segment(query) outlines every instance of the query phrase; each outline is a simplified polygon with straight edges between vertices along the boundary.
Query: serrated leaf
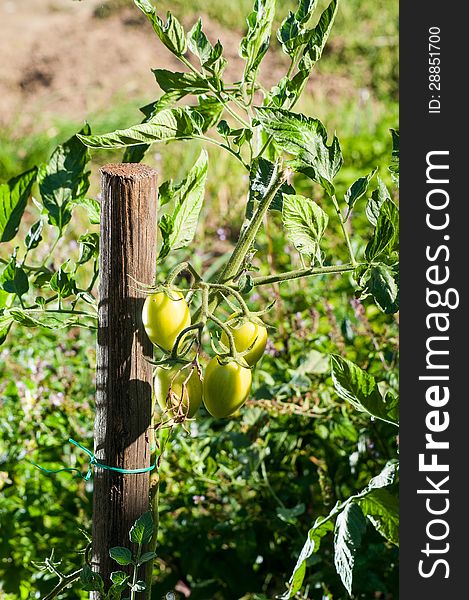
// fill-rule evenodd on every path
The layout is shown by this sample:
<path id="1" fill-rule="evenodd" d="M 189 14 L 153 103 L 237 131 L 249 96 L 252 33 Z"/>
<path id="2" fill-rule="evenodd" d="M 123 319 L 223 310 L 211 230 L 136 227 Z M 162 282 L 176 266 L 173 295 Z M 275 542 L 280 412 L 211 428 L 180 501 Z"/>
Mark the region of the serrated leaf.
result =
<path id="1" fill-rule="evenodd" d="M 152 71 L 159 86 L 165 92 L 178 92 L 183 95 L 192 94 L 199 94 L 206 93 L 210 89 L 206 80 L 191 72 L 189 73 L 169 71 L 165 69 L 153 69 Z"/>
<path id="2" fill-rule="evenodd" d="M 80 576 L 80 582 L 82 585 L 81 589 L 85 591 L 103 591 L 104 587 L 103 581 L 101 577 L 98 573 L 92 571 L 89 565 L 85 564 L 82 569 Z"/>
<path id="3" fill-rule="evenodd" d="M 366 194 L 370 182 L 377 170 L 376 168 L 366 176 L 360 178 L 353 183 L 348 189 L 345 194 L 344 199 L 348 206 L 351 211 L 356 202 Z"/>
<path id="4" fill-rule="evenodd" d="M 119 564 L 124 566 L 132 563 L 132 555 L 131 551 L 127 548 L 123 547 L 114 547 L 109 550 L 109 554 L 111 558 Z"/>
<path id="5" fill-rule="evenodd" d="M 160 260 L 167 256 L 170 251 L 185 247 L 191 242 L 195 234 L 198 220 L 203 201 L 208 164 L 208 155 L 204 149 L 185 180 L 179 185 L 173 196 L 174 208 L 171 215 L 164 215 L 160 220 L 159 225 L 163 240 L 163 245 L 159 254 Z"/>
<path id="6" fill-rule="evenodd" d="M 20 265 L 16 262 L 16 258 L 13 256 L 10 261 L 5 267 L 0 277 L 0 283 L 4 292 L 15 294 L 21 297 L 23 295 L 27 293 L 29 289 L 29 283 L 27 274 Z"/>
<path id="7" fill-rule="evenodd" d="M 200 128 L 202 133 L 204 133 L 217 123 L 224 109 L 224 105 L 219 100 L 214 97 L 204 95 L 200 95 L 198 99 L 198 104 L 189 108 L 192 116 L 196 113 L 201 117 L 201 121 Z"/>
<path id="8" fill-rule="evenodd" d="M 14 238 L 18 230 L 33 185 L 36 179 L 38 170 L 35 167 L 11 179 L 6 183 L 0 184 L 0 242 L 7 242 Z"/>
<path id="9" fill-rule="evenodd" d="M 289 195 L 285 194 L 283 204 L 282 213 L 283 225 L 285 229 L 287 238 L 301 254 L 305 254 L 319 263 L 321 263 L 320 241 L 328 223 L 328 216 L 314 201 L 306 197 L 299 195 Z"/>
<path id="10" fill-rule="evenodd" d="M 398 423 L 394 416 L 396 407 L 387 405 L 380 392 L 374 377 L 370 375 L 352 362 L 338 355 L 331 355 L 331 365 L 332 369 L 331 373 L 334 387 L 339 397 L 351 403 L 355 408 L 383 421 L 397 425 Z"/>
<path id="11" fill-rule="evenodd" d="M 324 518 L 318 517 L 313 526 L 308 532 L 306 541 L 301 551 L 289 582 L 289 589 L 281 596 L 280 600 L 289 600 L 295 597 L 300 590 L 305 576 L 307 559 L 315 552 L 319 550 L 321 539 L 334 528 L 332 521 L 326 521 L 320 525 Z"/>
<path id="12" fill-rule="evenodd" d="M 361 544 L 362 538 L 366 529 L 366 521 L 359 505 L 353 502 L 346 506 L 342 512 L 337 517 L 334 534 L 334 561 L 337 573 L 350 596 L 352 592 L 353 570 L 356 553 Z"/>
<path id="13" fill-rule="evenodd" d="M 242 38 L 239 49 L 240 56 L 246 60 L 243 76 L 243 81 L 249 81 L 258 67 L 269 46 L 270 37 L 273 19 L 275 14 L 275 0 L 255 0 L 253 11 L 247 16 L 247 22 L 248 28 L 245 37 Z"/>
<path id="14" fill-rule="evenodd" d="M 276 142 L 282 149 L 295 157 L 294 165 L 312 179 L 324 187 L 328 183 L 327 193 L 331 192 L 332 181 L 338 172 L 342 164 L 342 156 L 338 140 L 335 135 L 331 144 L 327 146 L 327 131 L 319 120 L 297 113 L 293 113 L 284 109 L 276 109 L 260 106 L 257 110 L 258 118 L 264 130 L 273 137 Z"/>
<path id="15" fill-rule="evenodd" d="M 154 529 L 154 525 L 152 515 L 150 510 L 139 517 L 134 524 L 131 529 L 129 535 L 131 542 L 138 544 L 144 544 L 148 542 L 153 534 Z"/>
<path id="16" fill-rule="evenodd" d="M 338 0 L 332 0 L 321 16 L 317 25 L 308 34 L 308 39 L 304 54 L 304 58 L 309 69 L 320 59 L 325 46 L 328 39 L 337 14 L 338 6 Z"/>
<path id="17" fill-rule="evenodd" d="M 49 329 L 62 329 L 68 327 L 75 326 L 89 328 L 97 326 L 97 318 L 91 317 L 84 318 L 83 315 L 70 316 L 70 314 L 62 313 L 50 313 L 37 309 L 30 309 L 10 308 L 6 314 L 12 317 L 17 322 L 26 327 L 43 327 Z"/>
<path id="18" fill-rule="evenodd" d="M 277 33 L 277 38 L 282 45 L 282 48 L 285 53 L 291 57 L 293 57 L 298 46 L 302 45 L 304 43 L 304 39 L 302 35 L 299 35 L 304 31 L 301 26 L 301 24 L 294 13 L 290 11 L 286 18 L 283 21 Z"/>
<path id="19" fill-rule="evenodd" d="M 182 56 L 187 50 L 187 40 L 181 23 L 169 12 L 167 14 L 167 19 L 165 24 L 157 14 L 156 10 L 152 3 L 147 0 L 133 0 L 136 5 L 147 17 L 151 23 L 155 32 L 166 47 L 177 56 Z"/>
<path id="20" fill-rule="evenodd" d="M 301 23 L 306 23 L 311 17 L 315 9 L 317 4 L 317 0 L 299 0 L 298 5 L 297 11 L 295 12 L 295 16 L 297 20 Z"/>
<path id="21" fill-rule="evenodd" d="M 395 460 L 390 460 L 385 466 L 379 474 L 371 479 L 368 484 L 364 491 L 365 493 L 375 489 L 378 489 L 392 485 L 396 482 L 397 475 L 399 471 L 399 463 Z"/>
<path id="22" fill-rule="evenodd" d="M 72 200 L 71 202 L 71 206 L 80 206 L 84 208 L 87 212 L 89 221 L 92 224 L 100 224 L 100 203 L 96 200 L 91 198 L 85 197 L 80 197 Z"/>
<path id="23" fill-rule="evenodd" d="M 36 248 L 42 240 L 42 232 L 44 223 L 42 219 L 37 221 L 32 225 L 27 234 L 25 238 L 25 247 L 29 250 Z"/>
<path id="24" fill-rule="evenodd" d="M 365 297 L 369 294 L 371 294 L 379 308 L 386 314 L 393 314 L 399 310 L 399 295 L 398 274 L 394 267 L 381 263 L 367 268 L 364 273 L 359 279 L 359 284 L 363 289 L 361 297 Z"/>
<path id="25" fill-rule="evenodd" d="M 62 145 L 58 146 L 52 155 L 48 163 L 39 173 L 39 187 L 43 204 L 47 212 L 49 223 L 57 227 L 61 231 L 70 220 L 72 215 L 71 202 L 85 195 L 89 185 L 89 175 L 85 170 L 89 157 L 88 151 L 79 140 L 90 133 L 90 129 L 87 124 L 79 133 L 73 136 Z"/>
<path id="26" fill-rule="evenodd" d="M 112 582 L 115 584 L 117 584 L 121 585 L 126 583 L 129 579 L 129 575 L 122 571 L 114 571 L 116 572 L 112 572 L 110 577 Z"/>
<path id="27" fill-rule="evenodd" d="M 397 496 L 385 489 L 374 489 L 367 496 L 359 500 L 360 507 L 363 513 L 370 521 L 378 532 L 389 541 L 398 546 L 399 544 L 399 501 Z"/>
<path id="28" fill-rule="evenodd" d="M 80 140 L 87 146 L 91 148 L 117 148 L 135 145 L 169 141 L 179 139 L 189 139 L 193 133 L 200 133 L 191 117 L 189 107 L 181 107 L 179 108 L 165 109 L 155 115 L 148 121 L 123 130 L 117 130 L 108 134 L 89 136 L 79 136 Z"/>
<path id="29" fill-rule="evenodd" d="M 378 187 L 373 191 L 370 199 L 368 200 L 367 205 L 365 210 L 367 218 L 372 225 L 376 226 L 382 204 L 387 200 L 391 200 L 390 194 L 383 180 L 378 176 L 377 179 L 378 183 Z"/>
<path id="30" fill-rule="evenodd" d="M 80 254 L 78 264 L 84 264 L 93 258 L 97 258 L 99 253 L 99 235 L 96 233 L 90 233 L 82 235 L 77 239 L 80 245 Z"/>
<path id="31" fill-rule="evenodd" d="M 209 60 L 213 48 L 211 44 L 202 29 L 202 20 L 199 18 L 197 22 L 188 34 L 188 44 L 190 51 L 198 57 L 202 66 Z"/>
<path id="32" fill-rule="evenodd" d="M 58 293 L 59 297 L 65 298 L 75 294 L 76 290 L 75 280 L 72 274 L 66 272 L 65 269 L 67 265 L 66 263 L 63 265 L 61 265 L 51 278 L 49 283 L 52 290 Z"/>
<path id="33" fill-rule="evenodd" d="M 399 239 L 399 212 L 396 206 L 391 200 L 387 199 L 381 204 L 379 215 L 374 233 L 372 238 L 365 249 L 365 258 L 370 262 L 372 262 L 382 255 L 388 255 L 395 250 Z"/>

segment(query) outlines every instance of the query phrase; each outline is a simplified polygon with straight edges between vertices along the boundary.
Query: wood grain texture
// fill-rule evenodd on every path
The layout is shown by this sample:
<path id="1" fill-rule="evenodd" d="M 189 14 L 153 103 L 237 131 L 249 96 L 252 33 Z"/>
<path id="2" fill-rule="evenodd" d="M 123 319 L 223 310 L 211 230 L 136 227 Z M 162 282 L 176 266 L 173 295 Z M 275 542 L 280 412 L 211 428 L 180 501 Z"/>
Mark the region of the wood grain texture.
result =
<path id="1" fill-rule="evenodd" d="M 141 315 L 144 299 L 136 290 L 136 281 L 146 284 L 153 284 L 155 276 L 156 252 L 157 172 L 147 166 L 138 164 L 105 165 L 101 170 L 102 199 L 101 204 L 100 248 L 99 314 L 97 361 L 96 415 L 94 433 L 96 459 L 104 464 L 124 469 L 146 468 L 150 465 L 149 427 L 151 419 L 152 367 L 144 358 L 152 358 L 152 346 L 143 329 Z M 93 569 L 101 573 L 107 590 L 111 571 L 124 569 L 109 558 L 109 549 L 114 546 L 130 546 L 128 532 L 136 518 L 149 509 L 149 473 L 137 474 L 123 474 L 99 468 L 94 469 L 93 520 Z M 96 593 L 91 597 L 98 600 L 100 596 Z"/>

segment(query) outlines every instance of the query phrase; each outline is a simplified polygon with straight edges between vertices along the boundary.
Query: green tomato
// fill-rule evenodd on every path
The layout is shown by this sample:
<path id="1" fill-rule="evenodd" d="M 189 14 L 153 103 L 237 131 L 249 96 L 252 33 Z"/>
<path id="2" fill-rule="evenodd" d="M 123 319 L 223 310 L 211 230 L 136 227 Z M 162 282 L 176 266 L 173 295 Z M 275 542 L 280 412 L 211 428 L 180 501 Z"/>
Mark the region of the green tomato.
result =
<path id="1" fill-rule="evenodd" d="M 145 330 L 152 343 L 161 347 L 170 352 L 179 333 L 191 324 L 191 318 L 189 308 L 182 294 L 176 291 L 171 291 L 171 297 L 164 292 L 159 292 L 149 295 L 145 301 L 142 312 L 142 319 Z"/>
<path id="2" fill-rule="evenodd" d="M 267 341 L 267 330 L 266 328 L 251 321 L 240 321 L 239 325 L 235 324 L 231 325 L 227 323 L 231 330 L 234 338 L 236 349 L 239 353 L 247 350 L 253 344 L 252 348 L 243 357 L 250 366 L 255 365 L 264 353 Z M 227 336 L 223 331 L 221 338 L 222 343 L 226 346 L 229 346 L 229 341 Z M 232 319 L 234 315 L 231 315 L 228 320 Z"/>
<path id="3" fill-rule="evenodd" d="M 193 368 L 191 375 L 188 368 L 180 369 L 178 366 L 169 368 L 158 367 L 155 369 L 154 386 L 154 392 L 156 400 L 163 411 L 169 410 L 172 415 L 184 414 L 189 418 L 193 417 L 197 411 L 202 401 L 203 387 L 197 368 Z M 189 378 L 186 384 L 183 393 L 183 384 L 189 376 Z"/>
<path id="4" fill-rule="evenodd" d="M 252 378 L 251 370 L 247 367 L 242 367 L 233 361 L 222 365 L 216 355 L 208 364 L 205 371 L 203 386 L 203 399 L 205 407 L 212 416 L 219 418 L 227 417 L 235 412 L 245 403 L 251 390 Z"/>

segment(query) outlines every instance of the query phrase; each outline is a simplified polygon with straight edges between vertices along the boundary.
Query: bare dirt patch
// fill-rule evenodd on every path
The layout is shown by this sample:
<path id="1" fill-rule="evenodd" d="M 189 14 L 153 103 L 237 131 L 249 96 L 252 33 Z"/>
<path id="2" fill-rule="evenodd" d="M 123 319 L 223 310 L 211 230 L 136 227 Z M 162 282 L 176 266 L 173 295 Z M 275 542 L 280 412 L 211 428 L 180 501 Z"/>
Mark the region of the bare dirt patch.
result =
<path id="1" fill-rule="evenodd" d="M 145 18 L 134 8 L 130 7 L 104 18 L 98 18 L 95 11 L 104 5 L 102 0 L 0 0 L 0 128 L 22 136 L 45 129 L 56 119 L 72 119 L 79 122 L 96 113 L 111 110 L 114 99 L 119 98 L 153 101 L 159 93 L 151 72 L 152 68 L 182 69 L 181 65 L 159 42 Z M 218 24 L 203 16 L 204 29 L 213 43 L 220 37 L 228 60 L 227 78 L 233 82 L 241 76 L 242 62 L 237 55 L 241 33 L 220 28 Z M 286 72 L 287 58 L 279 52 L 267 57 L 262 73 L 265 85 L 270 86 Z M 327 96 L 328 90 L 337 92 L 337 82 L 326 79 L 320 83 L 316 80 L 316 85 Z M 187 27 L 191 26 L 181 17 Z"/>

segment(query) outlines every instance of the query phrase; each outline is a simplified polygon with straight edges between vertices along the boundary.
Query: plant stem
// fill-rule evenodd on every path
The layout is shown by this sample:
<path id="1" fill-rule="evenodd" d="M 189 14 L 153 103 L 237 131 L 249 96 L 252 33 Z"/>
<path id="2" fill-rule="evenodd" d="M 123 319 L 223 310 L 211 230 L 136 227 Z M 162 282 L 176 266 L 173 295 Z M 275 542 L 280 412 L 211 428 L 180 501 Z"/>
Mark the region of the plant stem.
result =
<path id="1" fill-rule="evenodd" d="M 346 227 L 346 223 L 342 217 L 342 216 L 335 193 L 331 197 L 335 209 L 340 222 L 341 227 L 347 246 L 351 262 L 354 267 L 356 266 L 356 262 L 355 257 L 349 236 Z"/>
<path id="2" fill-rule="evenodd" d="M 258 231 L 262 223 L 264 215 L 267 211 L 277 192 L 287 179 L 290 172 L 288 168 L 280 171 L 265 196 L 261 201 L 247 228 L 240 237 L 236 246 L 233 252 L 217 282 L 218 283 L 225 283 L 233 279 L 239 272 L 242 266 L 244 260 L 254 241 Z"/>
<path id="3" fill-rule="evenodd" d="M 51 592 L 44 596 L 42 600 L 52 600 L 58 596 L 67 586 L 71 584 L 78 579 L 79 579 L 82 571 L 81 567 L 80 569 L 74 572 L 67 576 L 60 578 L 59 582 Z"/>
<path id="4" fill-rule="evenodd" d="M 338 274 L 346 272 L 354 271 L 357 265 L 349 263 L 344 265 L 338 265 L 294 270 L 286 273 L 258 277 L 252 279 L 253 286 L 258 286 L 287 281 L 295 279 L 317 275 L 332 274 Z"/>

